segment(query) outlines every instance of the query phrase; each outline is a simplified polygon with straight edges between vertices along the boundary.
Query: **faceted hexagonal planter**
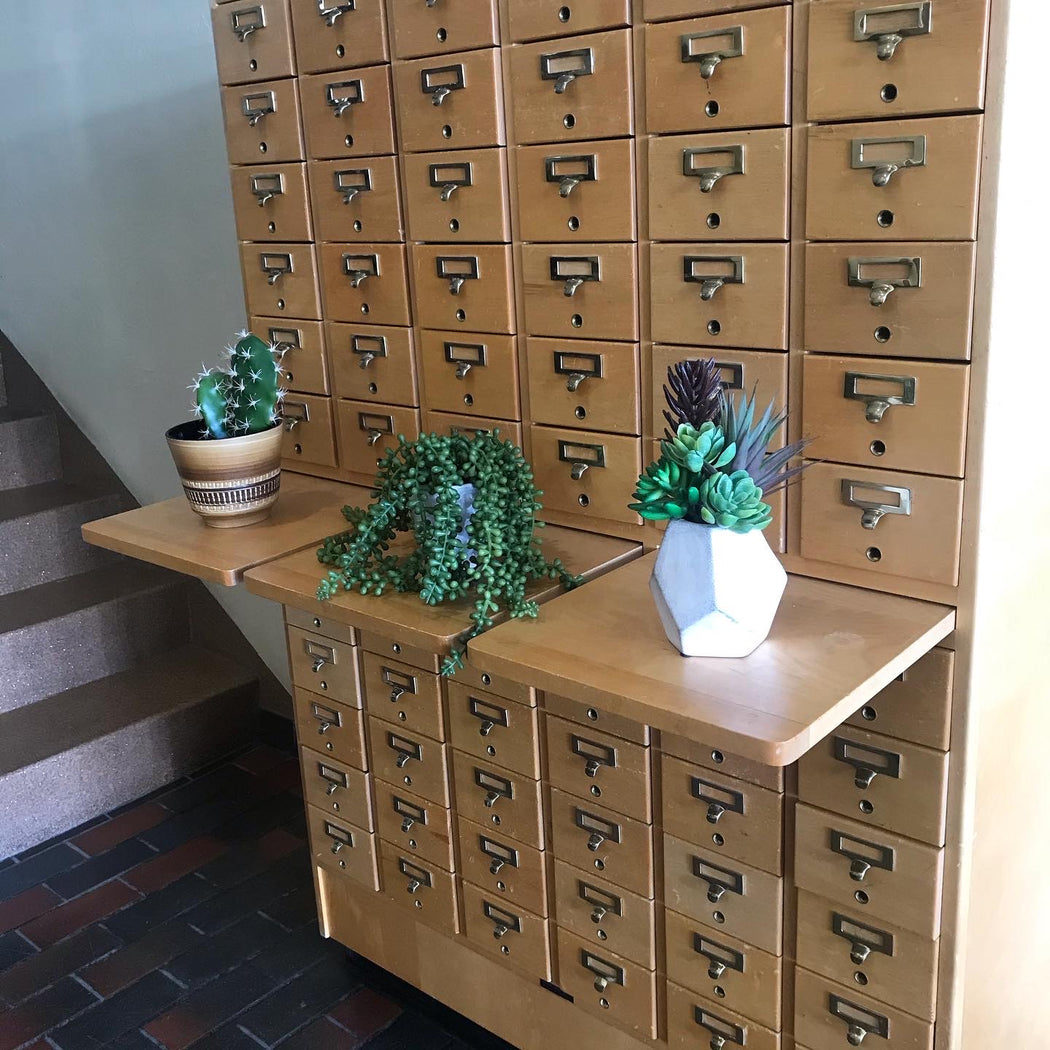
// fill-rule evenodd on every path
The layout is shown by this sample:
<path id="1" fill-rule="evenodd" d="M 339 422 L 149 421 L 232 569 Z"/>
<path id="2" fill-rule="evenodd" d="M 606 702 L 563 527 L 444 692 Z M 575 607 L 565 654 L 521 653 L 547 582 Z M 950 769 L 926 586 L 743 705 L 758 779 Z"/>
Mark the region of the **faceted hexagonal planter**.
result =
<path id="1" fill-rule="evenodd" d="M 760 531 L 736 533 L 729 530 L 680 520 L 669 522 L 650 581 L 650 589 L 669 641 L 685 656 L 745 657 L 766 639 L 786 587 L 787 574 Z"/>

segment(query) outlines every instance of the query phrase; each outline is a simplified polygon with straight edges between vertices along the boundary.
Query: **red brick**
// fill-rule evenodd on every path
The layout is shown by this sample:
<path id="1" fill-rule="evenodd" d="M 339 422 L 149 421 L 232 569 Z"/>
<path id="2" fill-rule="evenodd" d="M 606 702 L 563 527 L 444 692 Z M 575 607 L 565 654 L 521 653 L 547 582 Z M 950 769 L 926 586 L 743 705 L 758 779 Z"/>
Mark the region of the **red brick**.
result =
<path id="1" fill-rule="evenodd" d="M 133 901 L 140 899 L 141 894 L 119 880 L 112 880 L 95 889 L 53 909 L 21 927 L 20 932 L 40 948 L 48 947 L 92 923 L 107 917 Z"/>
<path id="2" fill-rule="evenodd" d="M 257 775 L 263 774 L 285 761 L 288 757 L 287 753 L 266 745 L 260 745 L 233 761 L 233 765 Z"/>
<path id="3" fill-rule="evenodd" d="M 359 1040 L 354 1046 L 363 1044 L 373 1036 L 389 1026 L 402 1012 L 399 1005 L 380 993 L 370 988 L 364 988 L 356 992 L 328 1011 L 328 1016 Z"/>
<path id="4" fill-rule="evenodd" d="M 42 915 L 61 902 L 62 898 L 45 886 L 39 885 L 0 903 L 0 934 L 14 929 Z"/>
<path id="5" fill-rule="evenodd" d="M 169 851 L 142 863 L 129 871 L 123 877 L 129 884 L 147 893 L 155 892 L 179 878 L 196 870 L 226 850 L 227 844 L 217 839 L 204 836 L 189 841 Z"/>
<path id="6" fill-rule="evenodd" d="M 72 840 L 73 844 L 91 856 L 97 855 L 154 826 L 171 815 L 163 806 L 152 801 L 128 811 L 107 822 L 92 828 Z"/>
<path id="7" fill-rule="evenodd" d="M 80 971 L 79 976 L 107 999 L 154 970 L 164 966 L 177 956 L 195 947 L 205 940 L 186 923 L 175 919 L 149 930 L 139 938 Z"/>

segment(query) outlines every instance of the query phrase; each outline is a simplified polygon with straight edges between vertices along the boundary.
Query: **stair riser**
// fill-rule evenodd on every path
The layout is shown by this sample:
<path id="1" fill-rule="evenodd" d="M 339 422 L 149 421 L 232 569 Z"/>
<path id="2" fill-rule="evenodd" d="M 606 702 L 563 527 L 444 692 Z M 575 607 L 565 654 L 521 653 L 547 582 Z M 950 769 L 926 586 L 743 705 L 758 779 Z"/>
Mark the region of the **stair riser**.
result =
<path id="1" fill-rule="evenodd" d="M 0 424 L 0 491 L 57 480 L 61 475 L 61 463 L 56 425 L 53 416 L 45 415 L 7 420 Z"/>

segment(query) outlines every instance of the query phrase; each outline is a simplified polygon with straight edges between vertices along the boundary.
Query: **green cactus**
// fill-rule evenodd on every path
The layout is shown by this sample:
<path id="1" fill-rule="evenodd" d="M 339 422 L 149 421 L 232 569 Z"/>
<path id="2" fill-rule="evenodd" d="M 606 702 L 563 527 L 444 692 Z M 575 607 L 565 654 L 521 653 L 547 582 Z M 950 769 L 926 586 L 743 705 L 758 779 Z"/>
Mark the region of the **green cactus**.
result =
<path id="1" fill-rule="evenodd" d="M 762 490 L 755 485 L 750 475 L 745 470 L 737 470 L 730 474 L 715 472 L 704 479 L 699 486 L 698 497 L 701 518 L 706 523 L 742 533 L 757 529 L 763 529 L 771 522 L 772 508 L 762 501 Z"/>
<path id="2" fill-rule="evenodd" d="M 285 393 L 279 386 L 281 352 L 252 333 L 240 332 L 237 343 L 226 348 L 230 358 L 227 370 L 204 368 L 192 385 L 196 395 L 194 415 L 205 423 L 201 436 L 219 438 L 256 433 L 267 429 L 280 420 L 278 406 Z"/>
<path id="3" fill-rule="evenodd" d="M 197 383 L 196 404 L 198 411 L 212 436 L 216 438 L 223 438 L 228 436 L 226 428 L 227 415 L 226 388 L 228 376 L 217 369 L 212 369 L 200 377 Z"/>

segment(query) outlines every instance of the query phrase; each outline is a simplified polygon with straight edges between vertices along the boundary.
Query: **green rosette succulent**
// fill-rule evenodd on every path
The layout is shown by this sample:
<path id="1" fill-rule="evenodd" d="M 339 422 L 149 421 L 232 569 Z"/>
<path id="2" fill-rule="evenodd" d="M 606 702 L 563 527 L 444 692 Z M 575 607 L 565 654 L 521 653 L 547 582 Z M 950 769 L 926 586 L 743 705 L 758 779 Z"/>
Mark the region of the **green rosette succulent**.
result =
<path id="1" fill-rule="evenodd" d="M 747 471 L 738 470 L 728 474 L 720 472 L 713 473 L 701 482 L 698 492 L 698 500 L 700 515 L 703 522 L 740 533 L 765 528 L 771 521 L 772 507 L 762 501 L 763 491 L 757 487 Z"/>
<path id="2" fill-rule="evenodd" d="M 731 461 L 736 453 L 736 445 L 732 443 L 727 444 L 724 432 L 719 424 L 709 421 L 703 423 L 698 429 L 687 423 L 680 424 L 673 438 L 662 443 L 662 447 L 668 458 L 692 473 L 699 475 L 705 472 L 705 467 L 715 471 Z"/>

